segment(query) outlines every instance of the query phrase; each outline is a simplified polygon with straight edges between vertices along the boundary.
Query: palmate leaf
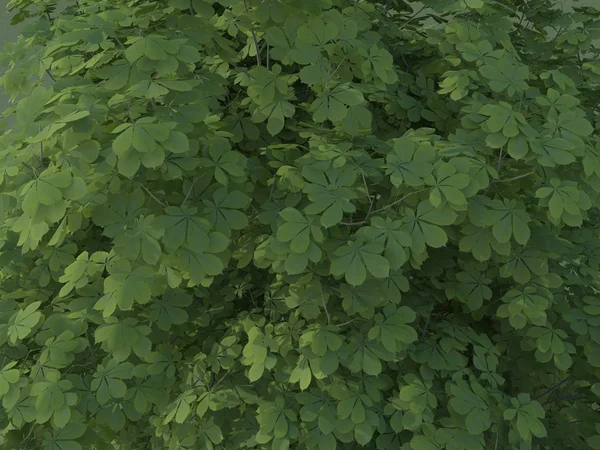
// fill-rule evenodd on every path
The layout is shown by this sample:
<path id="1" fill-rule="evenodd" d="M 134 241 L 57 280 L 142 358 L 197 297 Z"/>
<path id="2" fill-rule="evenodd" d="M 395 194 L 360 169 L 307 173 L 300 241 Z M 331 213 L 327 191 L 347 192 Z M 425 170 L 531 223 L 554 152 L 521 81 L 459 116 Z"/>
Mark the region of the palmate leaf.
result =
<path id="1" fill-rule="evenodd" d="M 132 363 L 126 362 L 122 363 L 113 359 L 108 362 L 105 366 L 99 365 L 92 382 L 91 387 L 96 393 L 97 400 L 102 405 L 107 403 L 111 398 L 116 399 L 124 397 L 127 392 L 127 386 L 123 379 L 131 378 L 133 367 Z"/>
<path id="2" fill-rule="evenodd" d="M 355 205 L 350 201 L 356 198 L 356 194 L 352 188 L 357 178 L 357 174 L 355 170 L 340 169 L 330 169 L 326 171 L 321 171 L 310 166 L 306 166 L 303 171 L 303 175 L 309 183 L 306 183 L 303 190 L 308 196 L 312 203 L 304 209 L 305 213 L 313 215 L 320 214 L 322 225 L 327 228 L 337 224 L 342 220 L 344 212 L 355 212 Z"/>
<path id="3" fill-rule="evenodd" d="M 8 324 L 7 335 L 9 342 L 15 344 L 19 340 L 26 338 L 30 334 L 32 330 L 38 323 L 42 315 L 38 310 L 42 302 L 33 302 L 23 309 L 18 311 L 10 317 Z"/>
<path id="4" fill-rule="evenodd" d="M 389 218 L 385 219 L 378 217 L 374 217 L 371 221 L 371 226 L 362 228 L 357 232 L 357 236 L 364 237 L 365 241 L 371 240 L 385 247 L 384 256 L 389 262 L 391 270 L 397 270 L 407 261 L 407 254 L 406 250 L 411 246 L 412 240 L 409 234 L 402 229 L 402 221 L 399 220 L 395 221 Z"/>
<path id="5" fill-rule="evenodd" d="M 341 350 L 340 355 L 344 365 L 346 365 L 352 373 L 363 372 L 366 374 L 375 376 L 381 373 L 383 366 L 378 354 L 380 353 L 377 344 L 356 338 L 349 342 L 349 344 Z M 342 417 L 348 417 L 348 410 L 341 401 L 338 405 L 338 415 L 340 412 L 342 408 Z"/>
<path id="6" fill-rule="evenodd" d="M 431 247 L 438 248 L 445 245 L 448 238 L 446 233 L 441 226 L 451 225 L 456 219 L 456 213 L 448 208 L 437 209 L 428 201 L 423 201 L 418 204 L 416 211 L 409 209 L 404 220 L 405 224 L 403 228 L 412 238 L 412 249 L 417 253 L 421 253 L 425 251 L 426 245 Z"/>
<path id="7" fill-rule="evenodd" d="M 568 225 L 573 226 L 579 226 L 583 221 L 582 212 L 591 208 L 591 203 L 589 198 L 586 193 L 579 190 L 576 183 L 570 182 L 560 182 L 556 179 L 551 179 L 548 187 L 540 188 L 536 193 L 536 197 L 540 198 L 540 205 L 547 207 L 550 219 L 556 222 L 561 220 Z"/>
<path id="8" fill-rule="evenodd" d="M 511 105 L 505 102 L 500 102 L 497 104 L 485 104 L 479 111 L 479 113 L 489 117 L 485 122 L 486 125 L 489 132 L 494 133 L 502 132 L 505 137 L 509 138 L 517 136 L 520 132 L 520 127 L 527 125 L 526 121 L 523 115 L 513 110 Z"/>
<path id="9" fill-rule="evenodd" d="M 58 449 L 63 450 L 81 450 L 82 446 L 77 441 L 86 431 L 86 425 L 79 423 L 70 423 L 65 428 L 58 430 L 53 430 L 53 432 L 44 432 L 44 450 L 54 450 Z"/>
<path id="10" fill-rule="evenodd" d="M 135 267 L 134 269 L 128 261 L 122 260 L 119 264 L 115 264 L 110 270 L 110 275 L 104 281 L 104 294 L 94 306 L 94 309 L 102 311 L 105 317 L 111 316 L 115 311 L 117 307 L 121 310 L 129 310 L 133 308 L 134 302 L 143 304 L 148 302 L 151 296 L 150 281 L 155 272 L 148 266 Z"/>
<path id="11" fill-rule="evenodd" d="M 294 48 L 290 51 L 290 55 L 293 60 L 299 64 L 306 65 L 318 61 L 326 45 L 338 35 L 338 27 L 333 23 L 325 23 L 320 17 L 314 17 L 305 24 L 299 27 L 297 31 L 297 36 Z"/>
<path id="12" fill-rule="evenodd" d="M 239 191 L 228 192 L 227 188 L 219 188 L 213 195 L 213 200 L 204 200 L 204 208 L 203 212 L 208 215 L 208 219 L 213 228 L 227 236 L 231 236 L 231 230 L 240 230 L 246 227 L 248 223 L 247 215 L 242 211 L 247 207 L 250 202 L 248 196 Z"/>
<path id="13" fill-rule="evenodd" d="M 545 411 L 539 402 L 532 400 L 528 394 L 519 394 L 517 398 L 510 399 L 513 407 L 506 409 L 503 414 L 504 420 L 516 420 L 516 428 L 520 436 L 526 441 L 530 441 L 532 436 L 541 437 L 546 436 L 546 429 L 539 419 L 545 417 Z"/>
<path id="14" fill-rule="evenodd" d="M 284 224 L 278 228 L 277 235 L 278 239 L 282 242 L 289 242 L 292 252 L 297 253 L 303 253 L 307 251 L 310 244 L 311 238 L 318 242 L 323 242 L 323 234 L 320 227 L 314 224 L 314 218 L 308 218 L 294 208 L 287 208 L 280 212 L 281 217 L 285 220 Z"/>
<path id="15" fill-rule="evenodd" d="M 364 100 L 361 92 L 355 89 L 351 88 L 349 84 L 341 84 L 330 90 L 325 91 L 323 96 L 318 98 L 312 103 L 311 108 L 313 112 L 313 120 L 318 123 L 328 120 L 332 122 L 338 122 L 344 119 L 348 111 L 348 107 L 360 105 Z"/>
<path id="16" fill-rule="evenodd" d="M 425 144 L 418 145 L 414 141 L 407 137 L 394 140 L 393 146 L 394 151 L 387 155 L 386 159 L 387 165 L 387 171 L 393 184 L 398 187 L 405 183 L 410 186 L 418 186 L 423 184 L 423 179 L 433 172 L 433 166 L 431 162 L 434 158 L 434 149 L 431 145 Z"/>
<path id="17" fill-rule="evenodd" d="M 434 183 L 428 183 L 434 186 L 430 193 L 429 200 L 434 207 L 439 207 L 443 201 L 459 207 L 466 206 L 467 202 L 466 198 L 462 190 L 468 186 L 471 180 L 468 174 L 464 173 L 458 173 L 454 165 L 448 163 L 444 163 L 437 168 L 437 170 Z"/>
<path id="18" fill-rule="evenodd" d="M 450 385 L 450 391 L 454 397 L 448 403 L 458 414 L 466 416 L 466 423 L 467 431 L 472 435 L 478 435 L 482 433 L 491 426 L 491 419 L 487 402 L 485 389 L 478 383 L 471 383 L 471 387 L 467 382 L 461 380 L 455 385 Z"/>
<path id="19" fill-rule="evenodd" d="M 161 255 L 161 248 L 158 240 L 162 235 L 162 230 L 155 229 L 153 225 L 155 219 L 153 215 L 146 217 L 140 217 L 135 220 L 135 229 L 127 229 L 119 233 L 114 239 L 115 249 L 118 254 L 123 257 L 130 260 L 136 260 L 141 255 L 143 260 L 148 264 L 153 265 L 157 263 Z"/>
<path id="20" fill-rule="evenodd" d="M 169 330 L 174 325 L 180 325 L 185 323 L 188 318 L 188 314 L 184 308 L 188 306 L 192 303 L 192 297 L 184 293 L 179 293 L 172 291 L 161 297 L 161 300 L 153 303 L 150 315 L 150 319 L 162 330 Z"/>
<path id="21" fill-rule="evenodd" d="M 484 276 L 484 273 L 478 271 L 476 266 L 470 266 L 467 270 L 457 273 L 456 277 L 459 283 L 456 288 L 456 294 L 459 300 L 467 304 L 471 310 L 475 310 L 481 307 L 485 300 L 489 300 L 492 296 L 492 291 L 489 286 L 492 280 Z"/>
<path id="22" fill-rule="evenodd" d="M 104 325 L 102 325 L 95 330 L 95 337 L 97 342 L 104 343 L 115 361 L 125 361 L 133 351 L 140 357 L 147 356 L 150 351 L 151 345 L 150 340 L 146 337 L 150 332 L 149 327 L 142 325 L 138 325 L 136 320 L 131 318 L 127 318 L 121 321 L 114 318 L 109 318 Z"/>
<path id="23" fill-rule="evenodd" d="M 365 60 L 361 66 L 361 70 L 365 73 L 373 72 L 374 74 L 384 82 L 389 84 L 394 83 L 397 79 L 397 74 L 392 70 L 393 66 L 393 57 L 387 50 L 376 45 L 373 45 L 368 51 L 362 48 L 358 51 Z"/>
<path id="24" fill-rule="evenodd" d="M 561 138 L 545 138 L 540 141 L 531 143 L 532 150 L 539 155 L 538 160 L 541 165 L 548 167 L 554 167 L 557 165 L 567 165 L 574 162 L 576 159 L 574 152 L 575 146 L 572 142 Z"/>
<path id="25" fill-rule="evenodd" d="M 198 216 L 196 207 L 184 207 L 169 207 L 164 209 L 167 214 L 156 218 L 154 225 L 157 229 L 164 229 L 164 236 L 162 241 L 168 251 L 174 252 L 184 245 L 192 251 L 202 252 L 208 249 L 211 241 L 209 229 L 211 229 L 207 220 Z"/>
<path id="26" fill-rule="evenodd" d="M 478 261 L 485 261 L 489 260 L 492 254 L 492 249 L 497 253 L 503 255 L 508 255 L 511 249 L 510 242 L 501 243 L 493 236 L 492 227 L 484 228 L 477 227 L 472 225 L 468 225 L 462 231 L 466 234 L 459 240 L 459 247 L 462 252 L 471 252 Z"/>
<path id="27" fill-rule="evenodd" d="M 10 391 L 10 384 L 14 384 L 18 381 L 20 374 L 19 370 L 13 368 L 16 364 L 16 362 L 12 362 L 4 366 L 0 372 L 0 396 L 3 396 Z"/>
<path id="28" fill-rule="evenodd" d="M 283 99 L 278 99 L 269 103 L 261 105 L 255 109 L 252 118 L 254 122 L 259 123 L 267 121 L 267 131 L 273 136 L 279 134 L 284 127 L 286 118 L 292 118 L 295 112 L 295 108 L 293 104 Z"/>
<path id="29" fill-rule="evenodd" d="M 373 340 L 378 340 L 389 352 L 396 352 L 404 344 L 409 344 L 417 340 L 418 337 L 415 329 L 405 324 L 412 322 L 417 317 L 409 307 L 401 307 L 396 309 L 390 305 L 383 310 L 383 315 L 379 314 L 375 316 L 376 325 L 369 330 L 368 337 Z"/>
<path id="30" fill-rule="evenodd" d="M 527 89 L 528 85 L 526 81 L 529 77 L 529 70 L 527 66 L 520 66 L 511 62 L 508 57 L 503 57 L 492 63 L 491 62 L 479 68 L 479 72 L 487 79 L 490 87 L 495 92 L 501 92 L 506 90 L 508 95 L 512 96 Z"/>
<path id="31" fill-rule="evenodd" d="M 357 286 L 363 284 L 367 277 L 367 271 L 373 276 L 377 278 L 385 278 L 389 275 L 390 266 L 388 260 L 381 255 L 384 249 L 382 244 L 370 244 L 354 241 L 342 246 L 334 253 L 335 259 L 332 260 L 330 270 L 331 274 L 335 276 L 344 276 L 346 282 L 353 286 Z"/>
<path id="32" fill-rule="evenodd" d="M 226 139 L 220 138 L 213 138 L 208 142 L 203 151 L 203 157 L 200 161 L 201 165 L 213 171 L 216 181 L 222 185 L 227 186 L 231 179 L 238 179 L 244 176 L 247 160 L 241 153 L 231 150 L 231 145 Z"/>
<path id="33" fill-rule="evenodd" d="M 132 44 L 125 52 L 126 58 L 132 63 L 137 61 L 144 56 L 154 61 L 167 59 L 169 55 L 173 55 L 179 53 L 179 43 L 175 41 L 165 39 L 159 35 L 149 35 L 144 37 L 131 39 L 129 43 Z"/>
<path id="34" fill-rule="evenodd" d="M 528 224 L 531 220 L 528 214 L 517 206 L 516 200 L 504 200 L 504 202 L 495 201 L 491 204 L 493 211 L 490 217 L 490 221 L 494 223 L 492 230 L 495 238 L 501 243 L 508 242 L 512 235 L 518 243 L 523 245 L 527 243 L 531 235 L 530 229 Z"/>
<path id="35" fill-rule="evenodd" d="M 457 44 L 457 48 L 461 53 L 464 60 L 470 62 L 477 61 L 478 64 L 484 63 L 494 65 L 504 54 L 504 50 L 495 50 L 490 42 L 486 40 L 482 40 L 476 43 L 462 42 Z"/>
<path id="36" fill-rule="evenodd" d="M 114 152 L 119 158 L 119 170 L 123 175 L 131 177 L 136 173 L 141 164 L 150 168 L 159 166 L 164 160 L 165 154 L 164 147 L 160 144 L 168 140 L 171 132 L 172 124 L 163 124 L 153 123 L 155 119 L 149 118 L 145 118 L 139 120 L 136 124 L 132 125 L 127 123 L 115 128 L 112 133 L 121 133 L 114 139 L 112 147 Z"/>

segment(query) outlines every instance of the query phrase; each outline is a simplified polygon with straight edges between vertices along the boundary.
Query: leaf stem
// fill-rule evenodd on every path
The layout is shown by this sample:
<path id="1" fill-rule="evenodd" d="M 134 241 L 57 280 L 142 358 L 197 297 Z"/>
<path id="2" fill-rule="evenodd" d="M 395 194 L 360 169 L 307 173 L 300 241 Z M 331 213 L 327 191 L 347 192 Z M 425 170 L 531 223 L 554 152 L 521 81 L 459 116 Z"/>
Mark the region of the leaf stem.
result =
<path id="1" fill-rule="evenodd" d="M 420 193 L 429 189 L 430 188 L 425 188 L 420 190 L 409 193 L 405 195 L 399 199 L 383 207 L 372 212 L 366 216 L 364 220 L 357 222 L 340 222 L 341 225 L 352 226 L 359 226 L 368 223 L 369 216 L 383 211 L 393 207 L 397 205 L 412 195 Z"/>
<path id="2" fill-rule="evenodd" d="M 254 31 L 255 30 L 250 30 L 255 47 L 256 53 L 257 66 L 261 66 L 260 53 L 258 42 L 258 40 Z M 242 0 L 246 12 L 248 13 L 249 11 L 246 1 L 247 0 Z"/>
<path id="3" fill-rule="evenodd" d="M 321 290 L 321 294 L 323 306 L 327 317 L 328 325 L 331 325 L 331 317 L 328 311 L 326 303 L 324 297 L 323 293 Z"/>
<path id="4" fill-rule="evenodd" d="M 196 177 L 192 182 L 192 183 L 184 199 L 181 204 L 181 206 L 184 206 L 190 196 L 194 186 L 199 177 Z"/>
<path id="5" fill-rule="evenodd" d="M 150 191 L 146 187 L 146 186 L 139 182 L 138 183 L 152 198 L 164 208 L 165 208 L 169 205 L 164 203 L 160 200 Z"/>
<path id="6" fill-rule="evenodd" d="M 573 380 L 572 379 L 569 375 L 568 377 L 563 380 L 542 394 L 536 398 L 534 399 L 537 401 L 550 394 L 557 390 L 558 388 L 567 383 Z"/>
<path id="7" fill-rule="evenodd" d="M 505 179 L 492 180 L 490 184 L 497 183 L 509 182 L 518 180 L 526 177 L 533 174 L 533 172 L 527 172 L 527 173 L 516 176 L 511 178 Z"/>

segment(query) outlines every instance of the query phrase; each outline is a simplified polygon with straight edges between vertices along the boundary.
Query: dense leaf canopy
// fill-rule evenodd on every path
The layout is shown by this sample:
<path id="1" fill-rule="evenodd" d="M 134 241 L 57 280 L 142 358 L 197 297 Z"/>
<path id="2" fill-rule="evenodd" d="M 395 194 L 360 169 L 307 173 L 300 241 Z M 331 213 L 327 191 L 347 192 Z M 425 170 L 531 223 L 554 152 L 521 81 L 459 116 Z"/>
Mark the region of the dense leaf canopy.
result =
<path id="1" fill-rule="evenodd" d="M 0 440 L 5 449 L 352 450 L 600 449 L 600 196 L 600 117 L 600 9 L 568 8 L 556 0 L 425 0 L 419 5 L 403 1 L 305 0 L 10 0 L 15 23 L 24 21 L 22 35 L 0 58 L 8 67 L 0 82 L 13 101 L 0 145 Z"/>

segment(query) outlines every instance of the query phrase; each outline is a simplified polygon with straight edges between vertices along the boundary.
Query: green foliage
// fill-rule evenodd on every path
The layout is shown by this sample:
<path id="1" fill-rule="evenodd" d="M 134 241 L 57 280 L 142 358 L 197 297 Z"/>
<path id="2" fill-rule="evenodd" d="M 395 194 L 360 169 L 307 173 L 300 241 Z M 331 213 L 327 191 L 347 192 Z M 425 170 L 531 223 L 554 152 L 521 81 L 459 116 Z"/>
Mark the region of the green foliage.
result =
<path id="1" fill-rule="evenodd" d="M 428 0 L 423 2 L 323 0 L 10 0 L 7 6 L 24 29 L 17 42 L 7 44 L 0 60 L 7 68 L 0 83 L 12 100 L 0 142 L 0 446 L 5 449 L 352 450 L 600 449 L 600 196 L 600 116 L 600 11 L 596 5 L 574 9 L 554 0 Z"/>

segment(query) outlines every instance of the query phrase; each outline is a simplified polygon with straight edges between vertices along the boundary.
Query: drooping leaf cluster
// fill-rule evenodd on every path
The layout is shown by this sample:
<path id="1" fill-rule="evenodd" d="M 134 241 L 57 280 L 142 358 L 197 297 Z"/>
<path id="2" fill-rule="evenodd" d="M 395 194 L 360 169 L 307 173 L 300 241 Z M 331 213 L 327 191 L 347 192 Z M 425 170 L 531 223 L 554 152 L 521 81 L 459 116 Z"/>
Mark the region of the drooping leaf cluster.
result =
<path id="1" fill-rule="evenodd" d="M 0 440 L 5 449 L 352 450 L 600 449 L 600 138 L 600 9 L 550 0 L 426 0 L 420 4 L 404 1 L 292 0 L 10 0 L 8 7 L 24 31 L 17 42 L 7 44 L 0 60 L 7 67 L 0 84 L 13 101 L 0 142 Z"/>

